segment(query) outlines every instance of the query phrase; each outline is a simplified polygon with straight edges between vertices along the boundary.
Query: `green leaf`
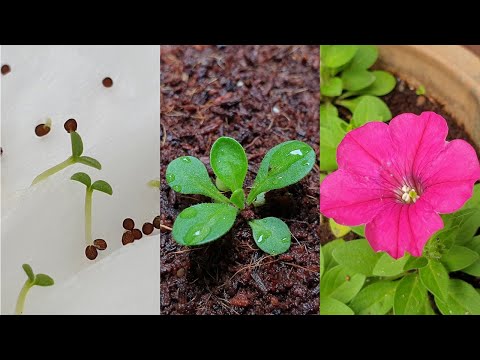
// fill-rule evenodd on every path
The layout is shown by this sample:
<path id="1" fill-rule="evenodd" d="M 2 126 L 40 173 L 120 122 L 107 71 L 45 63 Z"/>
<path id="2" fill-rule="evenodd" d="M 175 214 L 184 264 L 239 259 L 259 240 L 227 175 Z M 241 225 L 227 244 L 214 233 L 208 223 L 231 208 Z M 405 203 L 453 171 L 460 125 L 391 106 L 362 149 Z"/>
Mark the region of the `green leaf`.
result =
<path id="1" fill-rule="evenodd" d="M 35 275 L 35 280 L 34 285 L 45 287 L 54 285 L 54 280 L 49 276 L 45 274 L 40 274 L 42 273 Z"/>
<path id="2" fill-rule="evenodd" d="M 322 248 L 324 247 L 320 246 L 320 278 L 322 278 L 325 268 L 325 262 Z"/>
<path id="3" fill-rule="evenodd" d="M 35 280 L 35 274 L 34 274 L 32 269 L 30 265 L 28 264 L 23 264 L 22 267 L 28 277 L 31 282 L 34 282 Z"/>
<path id="4" fill-rule="evenodd" d="M 353 113 L 352 122 L 355 127 L 359 127 L 363 125 L 368 122 L 375 121 L 387 121 L 391 119 L 392 115 L 387 105 L 380 99 L 374 96 L 366 95 L 358 98 L 361 98 Z"/>
<path id="5" fill-rule="evenodd" d="M 184 194 L 199 194 L 207 196 L 222 202 L 227 203 L 228 199 L 218 191 L 212 182 L 205 166 L 199 159 L 189 156 L 183 156 L 174 160 L 167 166 L 166 175 L 166 180 L 170 187 L 175 191 Z"/>
<path id="6" fill-rule="evenodd" d="M 262 161 L 252 188 L 246 202 L 250 205 L 258 194 L 272 190 L 282 188 L 298 182 L 310 172 L 316 161 L 316 156 L 314 151 L 308 144 L 296 140 L 292 140 L 280 144 L 269 150 Z"/>
<path id="7" fill-rule="evenodd" d="M 480 208 L 480 183 L 479 183 L 475 185 L 473 189 L 473 193 L 472 197 L 468 200 L 462 208 L 461 210 L 472 208 Z"/>
<path id="8" fill-rule="evenodd" d="M 416 315 L 424 313 L 424 304 L 428 299 L 427 290 L 421 282 L 417 274 L 411 274 L 405 276 L 399 283 L 395 292 L 394 301 L 394 311 L 395 315 Z"/>
<path id="9" fill-rule="evenodd" d="M 78 173 L 73 174 L 70 179 L 76 181 L 77 181 L 83 184 L 88 188 L 90 187 L 91 183 L 91 179 L 89 175 L 85 173 L 81 172 L 76 172 Z"/>
<path id="10" fill-rule="evenodd" d="M 220 179 L 223 184 L 233 192 L 243 187 L 243 183 L 247 173 L 248 165 L 247 157 L 243 148 L 235 139 L 228 137 L 221 137 L 216 140 L 211 149 L 210 156 L 210 163 L 213 170 L 218 179 Z"/>
<path id="11" fill-rule="evenodd" d="M 322 65 L 332 68 L 336 68 L 341 66 L 349 62 L 354 56 L 357 51 L 358 46 L 352 45 L 322 45 L 320 52 Z"/>
<path id="12" fill-rule="evenodd" d="M 387 253 L 383 253 L 378 260 L 373 270 L 373 276 L 395 276 L 401 274 L 403 270 L 405 264 L 408 260 L 410 256 L 408 254 L 399 259 L 394 259 Z"/>
<path id="13" fill-rule="evenodd" d="M 416 95 L 425 95 L 426 91 L 425 87 L 422 85 L 421 85 L 417 88 L 416 93 Z"/>
<path id="14" fill-rule="evenodd" d="M 430 259 L 427 266 L 424 267 L 419 270 L 419 276 L 422 283 L 431 293 L 443 300 L 446 300 L 448 296 L 449 276 L 447 271 L 443 265 L 439 261 L 432 259 Z"/>
<path id="15" fill-rule="evenodd" d="M 378 50 L 376 46 L 370 45 L 361 45 L 358 49 L 349 65 L 349 68 L 354 69 L 367 69 L 374 65 L 378 57 Z"/>
<path id="16" fill-rule="evenodd" d="M 342 83 L 342 79 L 338 77 L 334 77 L 322 82 L 321 85 L 320 90 L 322 95 L 332 97 L 340 96 L 342 92 L 343 87 Z"/>
<path id="17" fill-rule="evenodd" d="M 218 189 L 223 192 L 226 192 L 231 190 L 217 177 L 215 180 L 215 184 Z"/>
<path id="18" fill-rule="evenodd" d="M 78 162 L 91 167 L 101 170 L 102 167 L 100 163 L 96 159 L 86 156 L 82 156 L 75 160 Z"/>
<path id="19" fill-rule="evenodd" d="M 450 272 L 461 270 L 471 265 L 479 259 L 479 254 L 475 251 L 463 246 L 453 245 L 449 251 L 442 256 L 441 260 L 445 265 Z"/>
<path id="20" fill-rule="evenodd" d="M 473 238 L 472 241 L 465 245 L 469 248 L 474 251 L 479 255 L 479 259 L 477 259 L 474 263 L 462 270 L 464 272 L 471 275 L 478 277 L 480 277 L 480 235 Z"/>
<path id="21" fill-rule="evenodd" d="M 358 91 L 367 87 L 374 83 L 375 79 L 375 75 L 371 72 L 367 70 L 359 69 L 348 69 L 342 72 L 341 79 L 343 84 L 343 88 L 350 91 Z"/>
<path id="22" fill-rule="evenodd" d="M 321 119 L 328 116 L 337 117 L 338 117 L 338 111 L 336 107 L 331 103 L 320 104 L 320 122 L 323 120 Z"/>
<path id="23" fill-rule="evenodd" d="M 441 313 L 445 315 L 480 315 L 480 294 L 469 284 L 461 280 L 451 279 L 449 286 L 449 295 L 447 301 L 445 302 L 438 298 L 434 299 Z"/>
<path id="24" fill-rule="evenodd" d="M 386 315 L 393 307 L 394 296 L 398 282 L 388 281 L 379 281 L 367 286 L 351 301 L 349 305 L 356 314 L 361 315 Z"/>
<path id="25" fill-rule="evenodd" d="M 336 248 L 333 252 L 333 258 L 340 264 L 355 272 L 361 273 L 367 276 L 373 276 L 373 270 L 381 254 L 374 252 L 366 239 L 360 239 L 347 242 L 345 242 Z"/>
<path id="26" fill-rule="evenodd" d="M 354 272 L 341 265 L 337 265 L 337 266 L 327 271 L 322 280 L 320 286 L 321 295 L 333 298 L 342 302 L 347 303 L 356 296 L 361 289 L 366 279 L 365 275 Z"/>
<path id="27" fill-rule="evenodd" d="M 383 96 L 389 93 L 394 89 L 396 85 L 396 81 L 395 77 L 391 74 L 385 71 L 376 70 L 378 71 L 372 71 L 375 77 L 375 81 L 369 86 L 361 90 L 360 89 L 360 93 L 365 94 L 377 96 Z"/>
<path id="28" fill-rule="evenodd" d="M 80 136 L 76 131 L 71 131 L 73 132 L 70 132 L 71 139 L 72 157 L 76 158 L 80 157 L 83 152 L 83 144 L 82 140 Z"/>
<path id="29" fill-rule="evenodd" d="M 342 127 L 342 123 L 346 123 L 342 120 L 336 117 L 330 116 L 321 117 L 320 136 L 322 140 L 320 143 L 320 167 L 321 171 L 332 171 L 337 169 L 336 153 L 338 146 L 346 134 L 346 130 Z"/>
<path id="30" fill-rule="evenodd" d="M 338 300 L 327 297 L 322 296 L 320 300 L 320 315 L 354 315 L 354 312 L 346 305 Z"/>
<path id="31" fill-rule="evenodd" d="M 444 224 L 444 228 L 443 233 L 445 238 L 451 237 L 456 244 L 463 245 L 469 242 L 473 237 L 480 226 L 480 208 L 472 207 L 463 208 L 455 213 L 444 215 L 442 217 Z"/>
<path id="32" fill-rule="evenodd" d="M 252 229 L 255 242 L 260 249 L 269 254 L 274 255 L 282 254 L 288 250 L 291 244 L 291 233 L 286 223 L 275 217 L 268 217 L 263 219 L 250 221 L 249 224 Z"/>
<path id="33" fill-rule="evenodd" d="M 405 264 L 403 270 L 406 271 L 423 268 L 424 267 L 428 265 L 428 259 L 424 257 L 416 257 L 410 256 L 406 263 Z"/>
<path id="34" fill-rule="evenodd" d="M 237 213 L 237 209 L 227 204 L 209 203 L 202 203 L 190 207 L 183 210 L 177 217 L 174 224 L 172 232 L 173 237 L 176 242 L 182 245 L 191 246 L 204 244 L 210 242 L 219 238 L 229 231 L 235 221 Z"/>
<path id="35" fill-rule="evenodd" d="M 352 231 L 356 234 L 362 237 L 365 237 L 365 225 L 361 225 L 359 226 L 355 226 L 351 227 Z"/>
<path id="36" fill-rule="evenodd" d="M 322 246 L 322 250 L 324 258 L 324 263 L 325 271 L 326 271 L 332 268 L 338 264 L 333 257 L 333 251 L 344 244 L 346 242 L 342 239 L 338 239 L 331 241 L 326 244 Z"/>
<path id="37" fill-rule="evenodd" d="M 244 209 L 245 205 L 245 195 L 243 189 L 240 188 L 240 189 L 235 190 L 232 194 L 230 198 L 230 201 L 235 205 L 241 209 Z"/>
<path id="38" fill-rule="evenodd" d="M 330 217 L 329 222 L 330 228 L 332 233 L 336 238 L 340 238 L 348 234 L 351 230 L 351 228 L 350 227 L 338 224 L 332 219 Z"/>
<path id="39" fill-rule="evenodd" d="M 91 188 L 95 190 L 103 192 L 107 194 L 112 195 L 113 193 L 112 187 L 105 181 L 101 180 L 97 180 L 92 184 Z"/>

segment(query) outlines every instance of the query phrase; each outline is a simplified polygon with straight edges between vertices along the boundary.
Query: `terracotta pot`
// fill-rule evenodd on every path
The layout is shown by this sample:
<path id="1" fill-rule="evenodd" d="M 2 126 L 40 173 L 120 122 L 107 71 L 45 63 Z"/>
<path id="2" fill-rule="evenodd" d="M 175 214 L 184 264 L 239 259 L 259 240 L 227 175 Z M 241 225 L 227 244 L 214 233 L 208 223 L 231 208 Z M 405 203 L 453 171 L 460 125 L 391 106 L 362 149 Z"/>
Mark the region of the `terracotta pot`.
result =
<path id="1" fill-rule="evenodd" d="M 414 86 L 424 85 L 428 96 L 433 98 L 443 105 L 448 112 L 460 123 L 464 125 L 466 131 L 480 147 L 480 58 L 461 46 L 453 45 L 383 45 L 378 47 L 380 53 L 379 62 L 382 67 L 398 75 Z"/>

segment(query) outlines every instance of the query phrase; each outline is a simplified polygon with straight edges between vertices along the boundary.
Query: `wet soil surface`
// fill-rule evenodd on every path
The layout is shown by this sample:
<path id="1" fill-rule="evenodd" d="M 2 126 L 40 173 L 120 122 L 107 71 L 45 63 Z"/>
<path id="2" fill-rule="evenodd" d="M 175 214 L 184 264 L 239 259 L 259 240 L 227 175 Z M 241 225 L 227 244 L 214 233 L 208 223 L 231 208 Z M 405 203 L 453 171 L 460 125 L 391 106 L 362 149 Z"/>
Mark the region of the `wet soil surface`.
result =
<path id="1" fill-rule="evenodd" d="M 287 188 L 267 193 L 265 205 L 239 215 L 231 231 L 222 238 L 204 246 L 188 248 L 178 245 L 171 236 L 171 229 L 177 214 L 188 206 L 210 200 L 205 197 L 177 194 L 164 181 L 167 164 L 181 155 L 197 156 L 206 166 L 213 180 L 213 173 L 209 164 L 209 154 L 212 143 L 220 136 L 230 136 L 240 142 L 245 149 L 249 162 L 249 169 L 244 187 L 248 190 L 252 184 L 261 161 L 268 150 L 279 143 L 294 139 L 306 142 L 314 148 L 318 158 L 319 138 L 319 46 L 162 46 L 161 59 L 161 260 L 161 314 L 319 314 L 319 169 L 317 164 L 310 174 L 300 182 Z M 257 248 L 246 219 L 277 216 L 288 224 L 292 233 L 292 245 L 288 252 L 279 256 L 269 256 Z"/>

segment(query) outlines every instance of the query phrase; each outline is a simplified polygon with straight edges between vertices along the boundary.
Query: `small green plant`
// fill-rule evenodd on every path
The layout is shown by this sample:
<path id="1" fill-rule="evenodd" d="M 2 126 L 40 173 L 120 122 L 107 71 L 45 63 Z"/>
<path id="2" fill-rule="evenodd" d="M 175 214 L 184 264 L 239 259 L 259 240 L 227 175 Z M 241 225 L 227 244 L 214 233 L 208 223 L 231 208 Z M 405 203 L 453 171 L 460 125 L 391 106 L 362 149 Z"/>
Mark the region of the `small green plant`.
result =
<path id="1" fill-rule="evenodd" d="M 390 73 L 380 70 L 368 70 L 378 59 L 378 48 L 371 45 L 321 45 L 320 50 L 320 86 L 321 99 L 320 114 L 320 135 L 322 139 L 320 146 L 320 170 L 325 171 L 332 171 L 337 169 L 336 156 L 337 147 L 348 131 L 361 126 L 370 121 L 387 121 L 391 119 L 392 115 L 387 105 L 380 97 L 391 92 L 396 87 L 396 79 Z M 352 115 L 350 120 L 339 118 L 338 106 L 348 109 Z"/>
<path id="2" fill-rule="evenodd" d="M 40 286 L 45 287 L 54 285 L 54 280 L 50 276 L 40 273 L 35 275 L 30 265 L 26 264 L 23 264 L 22 267 L 25 272 L 27 276 L 27 279 L 24 284 L 19 294 L 16 306 L 15 313 L 17 315 L 23 314 L 26 297 L 30 289 L 34 286 Z"/>
<path id="3" fill-rule="evenodd" d="M 91 157 L 85 156 L 81 156 L 83 152 L 83 143 L 80 135 L 76 132 L 77 126 L 75 119 L 70 119 L 65 122 L 64 127 L 67 132 L 70 133 L 72 155 L 62 162 L 43 172 L 39 175 L 33 180 L 32 185 L 38 184 L 37 183 L 46 179 L 50 176 L 60 171 L 73 164 L 79 163 L 101 170 L 101 164 L 95 159 Z"/>
<path id="4" fill-rule="evenodd" d="M 160 187 L 160 180 L 158 179 L 152 179 L 154 180 L 150 180 L 147 184 L 149 186 L 153 188 L 159 189 Z"/>
<path id="5" fill-rule="evenodd" d="M 426 94 L 426 90 L 424 86 L 425 85 L 421 85 L 417 88 L 416 93 L 417 95 L 422 96 L 420 95 L 424 95 Z"/>
<path id="6" fill-rule="evenodd" d="M 261 204 L 265 193 L 271 190 L 282 188 L 298 182 L 310 172 L 315 163 L 315 152 L 309 145 L 295 140 L 282 143 L 269 150 L 262 161 L 253 185 L 247 198 L 243 189 L 243 185 L 248 169 L 248 162 L 243 147 L 235 140 L 228 137 L 221 137 L 213 144 L 210 154 L 210 164 L 216 176 L 216 186 L 212 183 L 205 166 L 199 159 L 189 156 L 183 156 L 174 160 L 168 165 L 166 173 L 166 181 L 174 191 L 184 194 L 199 194 L 207 196 L 213 199 L 215 203 L 204 203 L 195 205 L 185 209 L 180 213 L 175 221 L 172 232 L 174 238 L 177 243 L 188 246 L 201 245 L 216 240 L 228 232 L 233 225 L 238 214 L 246 205 Z M 277 255 L 285 252 L 289 249 L 291 242 L 291 235 L 287 225 L 280 219 L 272 217 L 248 221 L 252 229 L 254 239 L 259 248 L 272 255 Z M 230 192 L 230 197 L 226 197 L 221 191 Z"/>
<path id="7" fill-rule="evenodd" d="M 93 191 L 95 190 L 103 192 L 109 195 L 112 195 L 113 191 L 111 186 L 104 180 L 98 180 L 93 183 L 92 184 L 90 176 L 82 172 L 78 172 L 71 176 L 71 180 L 78 181 L 86 186 L 85 207 L 85 237 L 86 247 L 85 251 L 86 257 L 90 260 L 94 260 L 98 254 L 97 250 L 106 250 L 107 245 L 104 239 L 97 239 L 93 242 L 92 231 L 92 203 Z"/>

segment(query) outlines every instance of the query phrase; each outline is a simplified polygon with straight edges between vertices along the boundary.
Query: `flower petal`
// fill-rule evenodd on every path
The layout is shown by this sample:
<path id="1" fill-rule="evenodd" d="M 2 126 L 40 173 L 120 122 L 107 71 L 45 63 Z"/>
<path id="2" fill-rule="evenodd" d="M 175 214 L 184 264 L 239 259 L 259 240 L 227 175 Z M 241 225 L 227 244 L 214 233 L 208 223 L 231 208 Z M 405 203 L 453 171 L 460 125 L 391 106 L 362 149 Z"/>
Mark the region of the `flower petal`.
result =
<path id="1" fill-rule="evenodd" d="M 366 237 L 372 247 L 376 251 L 384 251 L 397 260 L 407 252 L 414 256 L 421 256 L 426 243 L 433 234 L 444 226 L 441 218 L 433 209 L 427 201 L 420 199 L 414 204 L 405 205 L 398 202 L 386 204 L 383 208 L 371 222 L 366 225 L 365 232 Z"/>
<path id="2" fill-rule="evenodd" d="M 386 202 L 395 200 L 393 193 L 380 186 L 368 176 L 362 176 L 340 169 L 328 175 L 323 181 L 320 187 L 320 210 L 323 215 L 333 219 L 338 223 L 343 225 L 354 226 L 367 223 L 372 219 Z"/>
<path id="3" fill-rule="evenodd" d="M 474 183 L 480 179 L 480 165 L 475 151 L 471 145 L 462 140 L 455 140 L 446 144 L 445 150 L 439 154 L 429 167 L 425 167 L 421 175 L 424 192 L 421 197 L 429 202 L 436 211 L 442 213 L 450 213 L 460 209 L 467 200 L 472 196 Z"/>

